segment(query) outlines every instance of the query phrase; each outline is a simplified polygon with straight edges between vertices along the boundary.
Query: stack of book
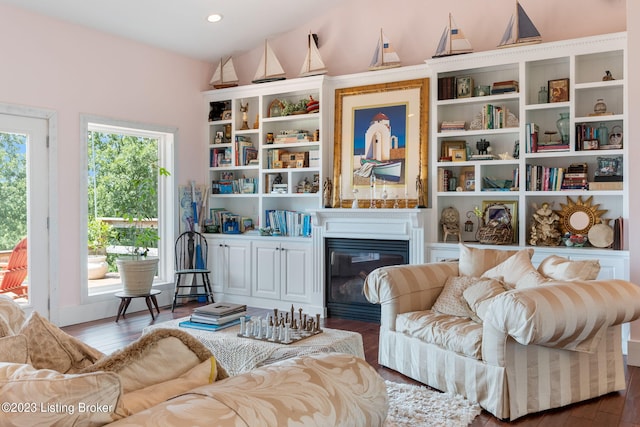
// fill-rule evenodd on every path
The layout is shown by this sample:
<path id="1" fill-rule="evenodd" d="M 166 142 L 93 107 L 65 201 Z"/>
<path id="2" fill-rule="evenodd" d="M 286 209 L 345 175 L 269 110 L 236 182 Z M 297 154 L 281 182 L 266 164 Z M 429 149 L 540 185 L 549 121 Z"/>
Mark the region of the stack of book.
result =
<path id="1" fill-rule="evenodd" d="M 561 188 L 562 190 L 579 189 L 588 189 L 588 167 L 586 163 L 579 163 L 577 164 L 571 164 L 564 175 Z"/>
<path id="2" fill-rule="evenodd" d="M 179 326 L 207 330 L 214 330 L 223 329 L 240 323 L 240 318 L 247 315 L 246 305 L 219 302 L 196 308 L 188 321 L 179 322 Z"/>
<path id="3" fill-rule="evenodd" d="M 465 121 L 443 121 L 441 125 L 441 132 L 454 131 L 464 131 L 465 129 Z"/>
<path id="4" fill-rule="evenodd" d="M 451 76 L 449 77 L 442 77 L 438 78 L 438 100 L 454 99 L 456 94 L 456 76 Z"/>
<path id="5" fill-rule="evenodd" d="M 519 85 L 518 81 L 512 80 L 508 80 L 506 81 L 494 82 L 492 86 L 491 93 L 493 95 L 506 93 L 517 92 L 519 91 Z"/>

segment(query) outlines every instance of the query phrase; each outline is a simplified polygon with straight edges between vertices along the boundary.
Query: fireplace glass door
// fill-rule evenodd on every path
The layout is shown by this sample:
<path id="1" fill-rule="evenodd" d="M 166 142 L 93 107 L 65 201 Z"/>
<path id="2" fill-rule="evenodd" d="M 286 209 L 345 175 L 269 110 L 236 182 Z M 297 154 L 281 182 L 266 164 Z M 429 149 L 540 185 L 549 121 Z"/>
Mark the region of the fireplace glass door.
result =
<path id="1" fill-rule="evenodd" d="M 380 305 L 369 303 L 363 294 L 364 280 L 370 272 L 380 267 L 392 265 L 407 264 L 409 255 L 408 246 L 408 241 L 402 240 L 346 239 L 333 238 L 325 240 L 326 259 L 326 286 L 327 316 L 341 318 L 375 322 L 380 322 Z"/>

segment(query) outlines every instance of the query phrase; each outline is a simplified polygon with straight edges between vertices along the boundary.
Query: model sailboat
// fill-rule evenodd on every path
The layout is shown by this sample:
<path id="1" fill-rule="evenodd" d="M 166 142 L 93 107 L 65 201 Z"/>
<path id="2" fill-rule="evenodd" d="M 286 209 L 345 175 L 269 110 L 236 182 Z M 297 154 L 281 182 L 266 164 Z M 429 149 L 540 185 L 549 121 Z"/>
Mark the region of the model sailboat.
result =
<path id="1" fill-rule="evenodd" d="M 215 71 L 210 81 L 210 85 L 217 89 L 238 86 L 238 79 L 233 63 L 231 56 L 226 61 L 224 61 L 221 59 L 218 67 Z"/>
<path id="2" fill-rule="evenodd" d="M 301 69 L 300 77 L 304 77 L 322 74 L 324 74 L 328 71 L 325 66 L 322 60 L 318 49 L 315 35 L 309 34 L 308 37 L 308 45 L 306 57 Z"/>
<path id="3" fill-rule="evenodd" d="M 448 26 L 444 29 L 435 54 L 433 57 L 441 57 L 462 54 L 474 52 L 472 46 L 463 33 L 454 22 L 451 14 L 449 14 L 449 19 Z"/>
<path id="4" fill-rule="evenodd" d="M 282 80 L 286 79 L 285 73 L 279 61 L 267 41 L 265 41 L 263 56 L 262 57 L 252 83 L 260 83 L 278 80 Z"/>
<path id="5" fill-rule="evenodd" d="M 401 66 L 399 57 L 393 49 L 389 40 L 383 33 L 381 28 L 380 33 L 380 37 L 368 70 L 376 70 L 397 67 Z"/>
<path id="6" fill-rule="evenodd" d="M 516 1 L 516 12 L 511 17 L 504 34 L 497 48 L 509 47 L 519 45 L 523 45 L 540 43 L 542 40 L 541 35 L 520 4 Z"/>

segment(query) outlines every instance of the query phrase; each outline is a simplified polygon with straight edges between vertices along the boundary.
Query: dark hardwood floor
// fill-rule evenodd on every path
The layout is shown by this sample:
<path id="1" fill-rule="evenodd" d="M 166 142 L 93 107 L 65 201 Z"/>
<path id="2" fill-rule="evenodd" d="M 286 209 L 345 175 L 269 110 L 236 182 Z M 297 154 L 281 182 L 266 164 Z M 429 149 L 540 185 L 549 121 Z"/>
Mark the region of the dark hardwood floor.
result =
<path id="1" fill-rule="evenodd" d="M 529 415 L 512 422 L 505 422 L 497 419 L 484 411 L 472 423 L 472 427 L 515 426 L 535 426 L 546 427 L 563 426 L 596 427 L 614 426 L 627 427 L 640 427 L 640 367 L 628 367 L 626 373 L 626 390 L 562 408 Z M 128 314 L 116 323 L 114 317 L 102 320 L 64 327 L 63 330 L 105 353 L 110 353 L 124 346 L 138 338 L 146 326 L 173 319 L 188 316 L 197 304 L 190 303 L 177 307 L 173 314 L 169 307 L 164 307 L 153 322 L 147 310 Z M 379 373 L 383 378 L 397 382 L 416 384 L 420 383 L 377 364 L 378 338 L 378 324 L 359 321 L 329 318 L 324 320 L 324 327 L 356 331 L 362 335 L 365 349 L 365 358 Z M 248 314 L 264 314 L 266 310 L 250 309 Z"/>

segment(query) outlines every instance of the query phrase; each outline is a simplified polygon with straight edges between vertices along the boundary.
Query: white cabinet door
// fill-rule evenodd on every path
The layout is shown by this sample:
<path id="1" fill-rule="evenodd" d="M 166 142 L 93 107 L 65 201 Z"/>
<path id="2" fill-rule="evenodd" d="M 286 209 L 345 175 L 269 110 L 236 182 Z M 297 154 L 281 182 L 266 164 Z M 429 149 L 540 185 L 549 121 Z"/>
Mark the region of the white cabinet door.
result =
<path id="1" fill-rule="evenodd" d="M 212 288 L 213 292 L 224 292 L 224 283 L 226 279 L 225 274 L 225 267 L 224 260 L 226 259 L 224 241 L 207 237 L 206 239 L 208 244 L 208 267 L 211 272 L 210 279 L 211 277 Z"/>
<path id="2" fill-rule="evenodd" d="M 282 300 L 297 302 L 309 302 L 312 278 L 311 273 L 312 259 L 312 250 L 311 246 L 303 243 L 283 242 L 280 251 L 280 257 L 282 294 Z"/>
<path id="3" fill-rule="evenodd" d="M 280 299 L 281 246 L 279 242 L 259 241 L 255 241 L 253 247 L 254 264 L 253 283 L 253 296 L 274 299 Z"/>
<path id="4" fill-rule="evenodd" d="M 225 252 L 226 258 L 225 262 L 226 274 L 226 280 L 224 283 L 224 292 L 229 294 L 250 296 L 251 292 L 251 242 L 235 240 L 229 240 L 225 242 Z"/>

